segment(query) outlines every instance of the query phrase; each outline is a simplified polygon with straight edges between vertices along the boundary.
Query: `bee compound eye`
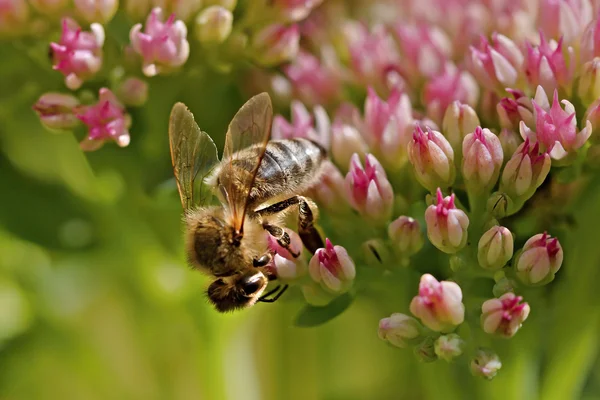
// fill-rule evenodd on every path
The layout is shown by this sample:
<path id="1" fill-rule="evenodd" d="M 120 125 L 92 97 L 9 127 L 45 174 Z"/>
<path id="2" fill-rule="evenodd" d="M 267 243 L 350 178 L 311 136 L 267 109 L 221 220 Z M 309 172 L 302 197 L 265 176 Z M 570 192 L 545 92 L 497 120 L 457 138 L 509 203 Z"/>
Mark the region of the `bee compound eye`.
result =
<path id="1" fill-rule="evenodd" d="M 242 288 L 245 294 L 247 295 L 251 295 L 255 293 L 260 290 L 263 285 L 263 281 L 260 275 L 257 274 L 244 279 L 242 283 Z"/>

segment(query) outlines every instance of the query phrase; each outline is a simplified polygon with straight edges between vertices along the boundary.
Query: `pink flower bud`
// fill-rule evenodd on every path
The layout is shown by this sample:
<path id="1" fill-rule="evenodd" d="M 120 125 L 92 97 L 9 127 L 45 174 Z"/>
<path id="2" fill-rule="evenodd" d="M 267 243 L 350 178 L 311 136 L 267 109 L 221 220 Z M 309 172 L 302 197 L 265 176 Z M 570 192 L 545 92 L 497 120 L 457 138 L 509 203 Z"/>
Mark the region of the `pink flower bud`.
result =
<path id="1" fill-rule="evenodd" d="M 452 56 L 452 45 L 450 40 L 444 31 L 435 25 L 423 23 L 415 25 L 410 25 L 403 21 L 396 25 L 395 31 L 402 54 L 404 57 L 402 65 L 403 70 L 410 80 L 416 80 L 421 76 L 430 77 L 439 74 L 443 69 L 446 62 Z"/>
<path id="2" fill-rule="evenodd" d="M 431 205 L 425 210 L 425 218 L 427 226 L 427 235 L 433 245 L 442 251 L 449 254 L 455 253 L 464 247 L 467 241 L 467 229 L 469 225 L 469 220 L 465 212 L 455 207 L 454 200 L 456 195 L 452 194 L 444 198 L 440 189 L 438 187 L 437 192 L 437 204 Z"/>
<path id="3" fill-rule="evenodd" d="M 537 47 L 528 42 L 526 44 L 526 53 L 524 65 L 526 77 L 531 87 L 542 86 L 546 92 L 550 92 L 557 88 L 561 87 L 570 90 L 574 73 L 573 50 L 569 47 L 566 51 L 567 57 L 563 51 L 563 41 L 561 38 L 557 43 L 553 40 L 548 42 L 543 34 L 540 34 L 540 43 Z"/>
<path id="4" fill-rule="evenodd" d="M 394 246 L 402 256 L 411 256 L 417 253 L 423 247 L 424 241 L 418 221 L 410 217 L 405 216 L 401 216 L 388 225 L 388 235 Z"/>
<path id="5" fill-rule="evenodd" d="M 409 97 L 394 88 L 386 102 L 379 98 L 373 89 L 369 87 L 364 106 L 364 118 L 362 122 L 362 132 L 368 145 L 380 156 L 386 166 L 396 170 L 405 160 L 404 156 L 407 143 L 409 142 L 414 123 L 412 116 L 412 108 Z"/>
<path id="6" fill-rule="evenodd" d="M 496 299 L 491 299 L 484 302 L 482 306 L 481 324 L 484 331 L 489 334 L 495 334 L 507 338 L 514 336 L 528 316 L 530 311 L 530 306 L 526 303 L 520 303 L 524 299 L 520 296 L 516 296 L 513 292 L 509 292 Z"/>
<path id="7" fill-rule="evenodd" d="M 310 53 L 300 50 L 297 55 L 290 64 L 282 68 L 293 86 L 293 90 L 297 97 L 310 104 L 329 104 L 335 102 L 340 97 L 341 85 L 338 62 L 334 55 L 329 52 L 325 52 L 321 60 Z"/>
<path id="8" fill-rule="evenodd" d="M 479 348 L 475 356 L 471 361 L 470 365 L 471 373 L 475 376 L 479 376 L 490 380 L 494 378 L 498 371 L 502 366 L 502 364 L 497 354 L 490 349 L 484 348 Z"/>
<path id="9" fill-rule="evenodd" d="M 291 108 L 291 124 L 280 115 L 275 116 L 272 126 L 272 139 L 306 138 L 315 141 L 326 149 L 329 149 L 330 141 L 330 123 L 329 118 L 325 110 L 320 106 L 314 107 L 314 119 L 303 104 L 297 101 L 292 101 Z"/>
<path id="10" fill-rule="evenodd" d="M 455 101 L 447 108 L 442 125 L 442 131 L 445 137 L 453 148 L 456 162 L 460 162 L 462 158 L 462 147 L 465 136 L 469 133 L 473 132 L 480 123 L 478 116 L 474 109 L 468 105 Z"/>
<path id="11" fill-rule="evenodd" d="M 446 332 L 450 332 L 464 321 L 464 306 L 462 303 L 462 293 L 460 288 L 456 283 L 447 281 L 438 282 L 431 274 L 424 274 L 421 278 L 419 286 L 419 294 L 413 298 L 410 304 L 410 309 L 411 313 L 421 320 L 424 325 L 435 331 Z"/>
<path id="12" fill-rule="evenodd" d="M 481 38 L 479 48 L 471 47 L 470 69 L 479 82 L 485 87 L 490 90 L 500 91 L 507 87 L 512 87 L 517 82 L 523 61 L 523 55 L 517 45 L 504 35 L 493 33 L 491 45 L 484 37 Z"/>
<path id="13" fill-rule="evenodd" d="M 323 2 L 323 0 L 274 0 L 272 3 L 279 12 L 282 17 L 287 21 L 300 21 L 304 19 L 309 15 L 311 11 Z"/>
<path id="14" fill-rule="evenodd" d="M 461 355 L 465 346 L 465 341 L 461 339 L 459 335 L 451 333 L 447 335 L 442 335 L 436 340 L 434 345 L 435 353 L 438 357 L 447 361 L 447 362 L 451 362 L 455 358 Z"/>
<path id="15" fill-rule="evenodd" d="M 162 73 L 166 73 L 183 65 L 187 60 L 189 56 L 189 44 L 187 40 L 187 28 L 184 22 L 180 20 L 175 20 L 175 14 L 173 14 L 164 22 L 162 22 L 163 13 L 161 9 L 157 7 L 151 11 L 146 21 L 143 33 L 142 30 L 142 24 L 137 24 L 133 26 L 130 32 L 130 39 L 133 49 L 143 58 L 143 66 L 142 70 L 145 75 L 150 77 Z"/>
<path id="16" fill-rule="evenodd" d="M 515 201 L 523 202 L 531 197 L 535 191 L 544 181 L 550 170 L 551 162 L 549 154 L 545 153 L 540 154 L 539 149 L 539 142 L 532 146 L 528 137 L 524 143 L 520 145 L 507 163 L 502 174 L 500 185 L 500 189 Z"/>
<path id="17" fill-rule="evenodd" d="M 519 126 L 520 121 L 524 121 L 528 125 L 533 124 L 533 107 L 530 100 L 522 91 L 513 89 L 506 89 L 513 98 L 507 97 L 502 98 L 496 107 L 501 127 L 503 128 L 516 130 Z"/>
<path id="18" fill-rule="evenodd" d="M 562 248 L 557 238 L 550 237 L 547 233 L 534 235 L 526 242 L 523 248 L 517 255 L 513 263 L 517 272 L 517 276 L 523 283 L 531 285 L 542 285 L 552 281 L 556 273 L 561 267 L 563 259 L 563 253 Z"/>
<path id="19" fill-rule="evenodd" d="M 75 8 L 77 12 L 86 22 L 90 23 L 95 22 L 103 24 L 108 22 L 112 19 L 116 12 L 118 7 L 118 0 L 74 0 Z"/>
<path id="20" fill-rule="evenodd" d="M 309 263 L 309 274 L 314 281 L 321 284 L 324 289 L 333 293 L 341 293 L 347 291 L 352 285 L 356 273 L 354 263 L 344 248 L 338 245 L 333 246 L 329 239 L 326 239 L 326 247 L 317 250 Z"/>
<path id="21" fill-rule="evenodd" d="M 0 35 L 12 36 L 16 36 L 23 32 L 25 26 L 26 26 L 30 16 L 30 10 L 26 0 L 0 0 Z"/>
<path id="22" fill-rule="evenodd" d="M 417 180 L 427 189 L 433 192 L 439 187 L 446 188 L 453 184 L 455 177 L 454 152 L 449 142 L 440 132 L 434 131 L 427 127 L 427 134 L 418 126 L 416 126 L 413 135 L 413 139 L 408 145 L 408 157 L 414 168 Z"/>
<path id="23" fill-rule="evenodd" d="M 50 46 L 53 62 L 53 69 L 60 71 L 65 77 L 65 83 L 68 88 L 72 90 L 76 90 L 82 85 L 83 81 L 92 77 L 100 70 L 102 63 L 102 48 L 104 41 L 104 31 L 101 25 L 95 23 L 91 25 L 91 32 L 84 32 L 75 21 L 69 18 L 63 18 L 62 23 L 62 33 L 59 43 L 51 43 Z"/>
<path id="24" fill-rule="evenodd" d="M 509 155 L 513 154 L 516 150 L 523 142 L 523 141 L 520 135 L 509 129 L 505 128 L 501 130 L 501 131 L 498 137 L 500 141 L 504 155 Z"/>
<path id="25" fill-rule="evenodd" d="M 464 140 L 463 145 L 463 155 L 462 172 L 467 188 L 471 192 L 476 193 L 487 192 L 494 187 L 498 179 L 504 158 L 501 144 L 497 136 L 488 129 L 477 127 L 474 132 L 467 135 Z"/>
<path id="26" fill-rule="evenodd" d="M 357 128 L 351 125 L 340 123 L 334 123 L 332 127 L 331 151 L 331 155 L 336 163 L 339 165 L 348 165 L 353 154 L 357 154 L 363 159 L 369 149 Z"/>
<path id="27" fill-rule="evenodd" d="M 223 7 L 217 6 L 210 6 L 201 11 L 195 19 L 195 36 L 202 44 L 218 44 L 222 43 L 228 38 L 231 33 L 233 24 L 233 15 L 230 11 Z"/>
<path id="28" fill-rule="evenodd" d="M 317 184 L 308 191 L 308 196 L 316 201 L 319 205 L 330 213 L 335 214 L 343 214 L 350 210 L 349 205 L 346 199 L 345 188 L 345 181 L 344 177 L 336 166 L 328 160 L 324 162 L 322 176 Z"/>
<path id="29" fill-rule="evenodd" d="M 116 95 L 125 105 L 130 106 L 142 106 L 147 101 L 148 97 L 148 84 L 144 81 L 140 79 L 136 78 L 127 78 L 119 85 L 116 91 Z"/>
<path id="30" fill-rule="evenodd" d="M 89 129 L 88 137 L 80 143 L 82 150 L 87 151 L 94 151 L 101 147 L 105 141 L 114 140 L 121 147 L 126 147 L 130 141 L 130 137 L 128 129 L 131 123 L 130 118 L 113 93 L 108 88 L 101 88 L 99 92 L 99 97 L 98 101 L 95 105 L 87 106 L 81 106 L 76 109 L 76 115 Z"/>
<path id="31" fill-rule="evenodd" d="M 370 154 L 366 154 L 366 160 L 365 167 L 362 166 L 359 156 L 355 154 L 351 157 L 350 170 L 346 176 L 346 191 L 350 205 L 363 216 L 376 222 L 384 222 L 389 220 L 392 211 L 394 196 L 392 187 L 386 176 L 384 169 L 375 157 Z"/>
<path id="32" fill-rule="evenodd" d="M 378 333 L 380 339 L 385 340 L 397 347 L 404 348 L 415 341 L 415 340 L 420 338 L 423 327 L 421 325 L 416 319 L 401 313 L 394 313 L 389 317 L 380 319 Z"/>
<path id="33" fill-rule="evenodd" d="M 427 115 L 437 123 L 441 123 L 442 119 L 447 108 L 453 101 L 457 100 L 468 105 L 475 106 L 479 96 L 479 88 L 473 77 L 467 71 L 461 71 L 451 64 L 447 64 L 443 72 L 429 80 L 425 85 L 423 91 L 423 103 L 426 104 L 427 111 Z"/>
<path id="34" fill-rule="evenodd" d="M 274 252 L 273 260 L 271 266 L 278 280 L 287 283 L 291 282 L 305 275 L 306 271 L 306 267 L 305 263 L 302 259 L 294 257 L 288 250 L 279 245 L 276 239 L 267 233 L 268 248 Z M 290 237 L 291 242 L 290 247 L 291 251 L 297 255 L 302 253 L 303 247 L 302 241 L 297 233 L 285 227 L 284 229 Z"/>
<path id="35" fill-rule="evenodd" d="M 366 86 L 373 86 L 377 88 L 382 88 L 385 84 L 390 67 L 398 65 L 400 59 L 395 42 L 391 35 L 383 25 L 376 25 L 370 31 L 368 27 L 357 22 L 347 23 L 343 28 L 344 37 L 348 39 L 348 46 L 352 68 L 360 83 Z M 365 57 L 366 53 L 370 57 Z"/>
<path id="36" fill-rule="evenodd" d="M 590 21 L 593 14 L 591 5 L 589 0 L 542 0 L 539 6 L 538 23 L 541 30 L 547 37 L 555 39 L 563 38 L 567 44 L 575 44 L 576 39 L 580 37 L 582 31 Z"/>
<path id="37" fill-rule="evenodd" d="M 507 228 L 500 226 L 494 226 L 482 235 L 478 244 L 478 262 L 481 267 L 488 270 L 496 270 L 504 267 L 513 255 L 513 237 L 511 233 Z"/>
<path id="38" fill-rule="evenodd" d="M 578 132 L 575 110 L 574 106 L 568 100 L 563 100 L 559 103 L 557 90 L 555 90 L 552 105 L 549 109 L 545 109 L 534 100 L 533 104 L 535 112 L 536 132 L 534 133 L 522 122 L 520 126 L 522 136 L 536 139 L 542 146 L 545 151 L 549 153 L 552 158 L 563 163 L 569 162 L 573 157 L 566 158 L 569 156 L 573 156 L 585 143 L 589 138 L 592 132 L 592 126 L 590 120 L 586 121 L 586 127 Z M 564 110 L 561 108 L 560 103 L 564 104 Z"/>
<path id="39" fill-rule="evenodd" d="M 74 112 L 74 108 L 79 105 L 79 101 L 75 96 L 59 93 L 51 92 L 42 95 L 33 106 L 39 117 L 42 124 L 48 128 L 53 129 L 72 129 L 80 123 Z"/>
<path id="40" fill-rule="evenodd" d="M 600 57 L 597 57 L 583 65 L 581 73 L 577 92 L 584 106 L 588 106 L 600 97 Z"/>
<path id="41" fill-rule="evenodd" d="M 280 24 L 273 24 L 267 26 L 254 34 L 251 41 L 255 59 L 264 66 L 273 66 L 284 62 L 293 60 L 299 52 L 299 45 L 300 35 L 298 26 L 295 24 L 288 26 Z"/>
<path id="42" fill-rule="evenodd" d="M 583 63 L 591 61 L 594 57 L 600 57 L 600 17 L 597 17 L 587 25 L 583 33 L 581 38 L 580 49 L 580 62 Z"/>

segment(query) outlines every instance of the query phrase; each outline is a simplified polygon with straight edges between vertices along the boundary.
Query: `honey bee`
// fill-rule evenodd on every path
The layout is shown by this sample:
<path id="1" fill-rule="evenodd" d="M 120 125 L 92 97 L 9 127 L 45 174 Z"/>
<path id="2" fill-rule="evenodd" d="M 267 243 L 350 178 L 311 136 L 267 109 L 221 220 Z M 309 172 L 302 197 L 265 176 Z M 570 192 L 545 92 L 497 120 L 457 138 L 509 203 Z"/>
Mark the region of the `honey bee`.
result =
<path id="1" fill-rule="evenodd" d="M 268 249 L 267 232 L 296 257 L 290 250 L 290 237 L 281 226 L 286 213 L 295 208 L 298 212 L 298 232 L 306 248 L 313 253 L 324 244 L 314 225 L 317 209 L 313 202 L 300 194 L 318 181 L 326 154 L 325 150 L 315 142 L 301 138 L 269 141 L 273 110 L 268 93 L 260 93 L 244 104 L 231 121 L 226 134 L 222 158 L 219 162 L 216 146 L 209 135 L 198 127 L 191 112 L 181 103 L 175 104 L 171 112 L 169 124 L 170 148 L 175 177 L 184 211 L 186 251 L 191 266 L 216 277 L 207 290 L 208 298 L 218 311 L 225 312 L 252 306 L 257 302 L 275 302 L 287 288 L 279 286 L 263 295 L 269 281 L 277 279 L 269 265 L 274 254 Z M 208 205 L 213 193 L 220 201 L 220 206 Z"/>

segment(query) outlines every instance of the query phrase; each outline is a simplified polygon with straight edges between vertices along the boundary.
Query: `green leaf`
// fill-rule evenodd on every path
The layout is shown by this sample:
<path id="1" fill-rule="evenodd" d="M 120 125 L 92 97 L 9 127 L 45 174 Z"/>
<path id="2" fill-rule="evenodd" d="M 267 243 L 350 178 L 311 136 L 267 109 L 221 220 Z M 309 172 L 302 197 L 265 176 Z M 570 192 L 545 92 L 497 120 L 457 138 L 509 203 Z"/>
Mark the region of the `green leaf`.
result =
<path id="1" fill-rule="evenodd" d="M 335 299 L 327 305 L 320 307 L 308 305 L 303 308 L 297 316 L 294 324 L 299 327 L 313 327 L 321 325 L 335 318 L 345 311 L 352 303 L 354 299 L 348 292 Z"/>

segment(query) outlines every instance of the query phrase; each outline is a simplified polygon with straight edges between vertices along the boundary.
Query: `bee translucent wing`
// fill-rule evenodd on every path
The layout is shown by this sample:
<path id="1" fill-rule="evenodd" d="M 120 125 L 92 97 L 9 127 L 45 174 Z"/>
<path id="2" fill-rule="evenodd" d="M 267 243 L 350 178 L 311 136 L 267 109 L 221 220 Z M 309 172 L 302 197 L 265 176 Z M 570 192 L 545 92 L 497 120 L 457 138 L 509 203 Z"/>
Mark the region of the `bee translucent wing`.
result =
<path id="1" fill-rule="evenodd" d="M 193 115 L 183 103 L 176 103 L 172 109 L 169 122 L 169 134 L 171 158 L 175 176 L 183 208 L 187 210 L 195 205 L 196 200 L 201 206 L 205 200 L 200 198 L 204 178 L 212 169 L 218 161 L 217 149 L 213 141 L 207 133 L 202 131 L 195 121 Z M 196 189 L 194 182 L 199 179 L 200 183 Z"/>
<path id="2" fill-rule="evenodd" d="M 236 114 L 230 124 L 226 136 L 223 157 L 223 176 L 233 178 L 223 182 L 221 189 L 228 203 L 233 220 L 232 225 L 238 232 L 242 231 L 244 219 L 249 197 L 252 188 L 261 162 L 264 156 L 266 147 L 270 134 L 273 112 L 271 100 L 267 93 L 262 93 L 253 97 L 244 104 Z"/>

